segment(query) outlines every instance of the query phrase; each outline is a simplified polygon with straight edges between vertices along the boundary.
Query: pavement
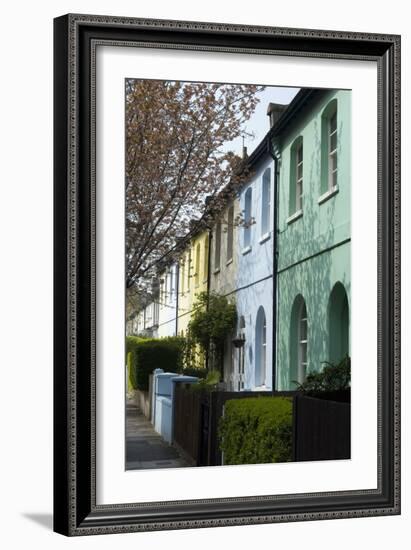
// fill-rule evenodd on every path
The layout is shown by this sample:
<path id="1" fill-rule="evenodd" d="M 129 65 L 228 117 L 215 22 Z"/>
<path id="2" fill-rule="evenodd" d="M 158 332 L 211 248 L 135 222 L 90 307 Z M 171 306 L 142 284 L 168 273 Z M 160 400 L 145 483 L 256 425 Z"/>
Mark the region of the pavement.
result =
<path id="1" fill-rule="evenodd" d="M 126 407 L 126 470 L 166 468 L 174 468 L 189 467 L 189 464 L 182 458 L 174 447 L 170 445 L 154 430 L 153 426 L 140 411 L 133 401 L 128 401 Z"/>

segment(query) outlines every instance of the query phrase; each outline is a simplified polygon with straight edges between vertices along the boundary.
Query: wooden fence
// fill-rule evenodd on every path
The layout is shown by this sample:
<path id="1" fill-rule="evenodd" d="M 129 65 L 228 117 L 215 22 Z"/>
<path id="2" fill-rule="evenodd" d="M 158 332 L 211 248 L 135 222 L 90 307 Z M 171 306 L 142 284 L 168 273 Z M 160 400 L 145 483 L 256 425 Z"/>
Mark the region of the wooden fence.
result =
<path id="1" fill-rule="evenodd" d="M 227 400 L 261 396 L 281 396 L 292 397 L 297 392 L 252 392 L 204 391 L 194 390 L 183 384 L 176 384 L 174 399 L 174 410 L 173 415 L 174 433 L 173 440 L 177 447 L 192 464 L 198 466 L 213 466 L 222 464 L 222 454 L 219 448 L 218 428 L 219 420 L 223 415 L 224 405 Z"/>
<path id="2" fill-rule="evenodd" d="M 227 400 L 270 395 L 293 397 L 293 461 L 340 459 L 350 458 L 351 447 L 350 442 L 351 435 L 350 424 L 350 404 L 346 403 L 303 396 L 297 392 L 237 392 L 215 391 L 210 392 L 194 390 L 183 384 L 177 384 L 175 389 L 173 418 L 174 432 L 174 442 L 193 465 L 200 466 L 222 465 L 222 454 L 219 448 L 218 431 L 219 421 L 223 414 L 224 405 Z"/>
<path id="3" fill-rule="evenodd" d="M 351 424 L 350 403 L 339 402 L 297 395 L 294 399 L 293 410 L 293 461 L 348 459 L 351 455 Z"/>
<path id="4" fill-rule="evenodd" d="M 205 429 L 203 417 L 204 415 L 204 409 L 208 408 L 208 395 L 206 392 L 192 389 L 187 385 L 180 383 L 175 385 L 173 404 L 173 442 L 183 453 L 186 459 L 194 465 L 198 466 L 205 465 L 203 456 L 204 434 Z"/>

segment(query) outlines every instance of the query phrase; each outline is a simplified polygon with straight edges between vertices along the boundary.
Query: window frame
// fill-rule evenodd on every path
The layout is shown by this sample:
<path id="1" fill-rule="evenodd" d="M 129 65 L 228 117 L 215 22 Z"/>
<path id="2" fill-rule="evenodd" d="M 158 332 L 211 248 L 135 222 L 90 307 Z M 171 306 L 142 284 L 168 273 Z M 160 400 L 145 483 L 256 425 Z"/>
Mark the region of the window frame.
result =
<path id="1" fill-rule="evenodd" d="M 337 107 L 335 107 L 327 118 L 327 135 L 328 139 L 327 156 L 327 161 L 328 191 L 331 192 L 338 187 L 338 146 L 337 139 L 338 135 L 337 114 Z M 335 134 L 335 148 L 331 150 L 332 144 L 332 138 Z M 332 129 L 332 122 L 335 118 L 335 129 Z M 334 184 L 334 172 L 336 175 L 336 180 Z M 332 166 L 335 158 L 335 168 Z"/>
<path id="2" fill-rule="evenodd" d="M 267 318 L 264 306 L 260 305 L 257 310 L 255 328 L 255 364 L 254 381 L 256 387 L 265 387 L 267 382 Z"/>
<path id="3" fill-rule="evenodd" d="M 244 222 L 245 224 L 243 228 L 243 254 L 251 250 L 251 231 L 252 209 L 253 195 L 251 185 L 246 190 L 244 194 Z"/>
<path id="4" fill-rule="evenodd" d="M 302 217 L 303 211 L 304 183 L 304 143 L 303 136 L 299 135 L 292 143 L 290 149 L 290 160 L 289 183 L 289 215 L 285 222 L 289 224 Z M 301 177 L 297 176 L 301 168 Z"/>
<path id="5" fill-rule="evenodd" d="M 199 287 L 200 281 L 200 269 L 201 249 L 201 243 L 197 243 L 195 250 L 195 265 L 194 278 L 195 288 Z"/>
<path id="6" fill-rule="evenodd" d="M 191 274 L 191 247 L 187 255 L 187 290 L 189 293 L 191 286 L 191 280 L 190 282 Z"/>
<path id="7" fill-rule="evenodd" d="M 185 282 L 186 260 L 185 255 L 184 253 L 182 258 L 181 265 L 181 294 L 184 295 L 185 291 Z"/>
<path id="8" fill-rule="evenodd" d="M 323 110 L 321 117 L 321 164 L 320 187 L 320 196 L 318 199 L 318 204 L 322 204 L 339 192 L 338 178 L 338 160 L 339 156 L 338 135 L 338 103 L 337 98 L 333 98 L 327 104 Z M 335 143 L 335 147 L 331 149 L 332 145 L 332 139 L 334 135 L 336 136 Z M 332 122 L 335 118 L 335 129 L 332 129 Z M 336 174 L 334 183 L 333 174 Z M 332 167 L 335 160 L 335 168 Z"/>
<path id="9" fill-rule="evenodd" d="M 222 234 L 221 227 L 221 220 L 219 220 L 216 224 L 215 228 L 214 251 L 214 273 L 218 273 L 220 271 L 221 263 L 221 238 Z"/>
<path id="10" fill-rule="evenodd" d="M 209 256 L 210 252 L 209 248 L 210 244 L 209 234 L 207 234 L 204 241 L 204 247 L 203 268 L 203 283 L 206 283 L 208 279 L 209 275 Z"/>
<path id="11" fill-rule="evenodd" d="M 300 383 L 304 382 L 307 375 L 308 369 L 308 317 L 306 303 L 303 298 L 298 312 L 297 327 L 297 343 L 298 347 L 297 360 L 297 368 L 298 380 Z M 302 337 L 303 329 L 302 331 L 302 326 L 303 322 L 305 325 L 305 338 Z M 302 360 L 304 353 L 305 355 L 305 361 Z M 304 311 L 305 314 L 303 318 Z"/>
<path id="12" fill-rule="evenodd" d="M 227 230 L 226 253 L 226 264 L 230 263 L 233 259 L 234 247 L 234 204 L 232 204 L 228 207 L 227 214 Z"/>
<path id="13" fill-rule="evenodd" d="M 303 142 L 301 138 L 301 141 L 297 144 L 295 152 L 295 211 L 302 211 L 303 207 L 303 146 Z M 299 170 L 301 167 L 301 175 L 299 178 Z M 301 153 L 301 158 L 299 157 Z"/>
<path id="14" fill-rule="evenodd" d="M 261 239 L 269 235 L 271 228 L 271 219 L 270 215 L 271 209 L 271 168 L 267 167 L 264 171 L 262 177 L 261 209 Z"/>
<path id="15" fill-rule="evenodd" d="M 171 267 L 168 272 L 169 280 L 169 303 L 172 303 L 173 299 L 174 286 L 173 277 L 173 271 Z"/>

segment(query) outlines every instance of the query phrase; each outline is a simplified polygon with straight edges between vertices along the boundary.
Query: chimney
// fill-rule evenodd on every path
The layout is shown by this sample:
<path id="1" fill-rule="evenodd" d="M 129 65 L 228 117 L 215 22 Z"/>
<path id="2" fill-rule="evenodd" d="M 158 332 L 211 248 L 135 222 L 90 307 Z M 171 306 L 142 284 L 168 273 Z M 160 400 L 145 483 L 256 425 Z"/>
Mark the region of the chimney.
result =
<path id="1" fill-rule="evenodd" d="M 189 231 L 192 232 L 197 228 L 198 220 L 196 219 L 190 219 L 189 222 Z"/>
<path id="2" fill-rule="evenodd" d="M 248 155 L 247 151 L 247 147 L 243 145 L 242 150 L 242 158 L 243 160 L 247 159 Z"/>
<path id="3" fill-rule="evenodd" d="M 269 116 L 270 128 L 272 128 L 277 122 L 287 107 L 288 105 L 279 104 L 273 103 L 269 103 L 267 110 L 267 116 Z"/>

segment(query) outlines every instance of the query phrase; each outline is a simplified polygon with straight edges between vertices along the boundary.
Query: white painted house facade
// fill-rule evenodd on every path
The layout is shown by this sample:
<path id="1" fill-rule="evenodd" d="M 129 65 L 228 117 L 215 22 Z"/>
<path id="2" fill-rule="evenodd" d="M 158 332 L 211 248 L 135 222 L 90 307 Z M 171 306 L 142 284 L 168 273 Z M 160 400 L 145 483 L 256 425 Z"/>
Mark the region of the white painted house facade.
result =
<path id="1" fill-rule="evenodd" d="M 158 337 L 167 337 L 176 335 L 176 325 L 178 294 L 178 263 L 174 263 L 167 267 L 159 276 L 160 281 L 159 294 L 159 306 L 158 331 Z"/>

